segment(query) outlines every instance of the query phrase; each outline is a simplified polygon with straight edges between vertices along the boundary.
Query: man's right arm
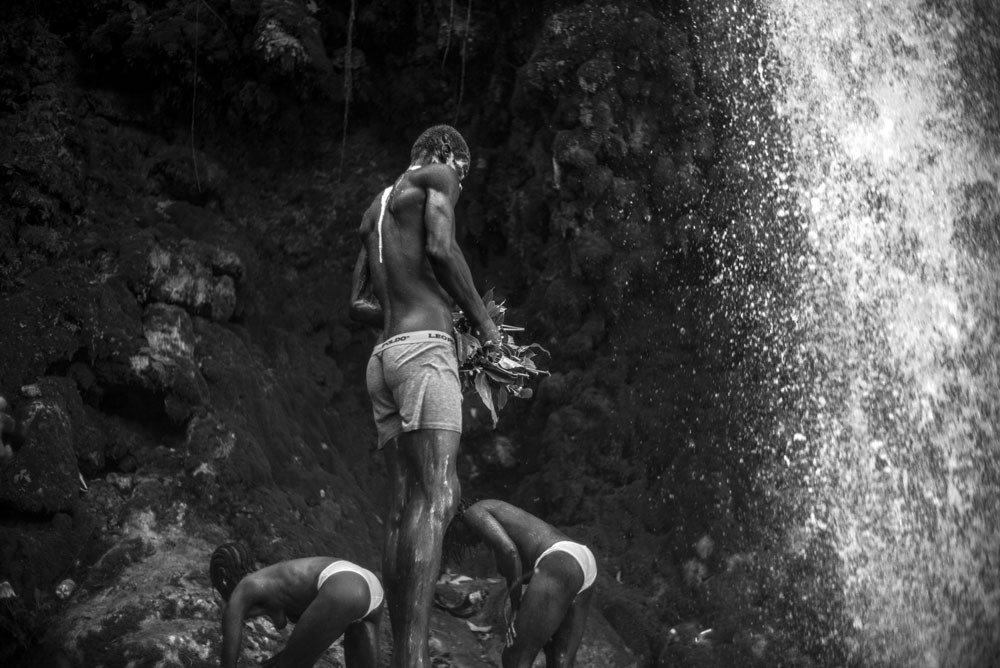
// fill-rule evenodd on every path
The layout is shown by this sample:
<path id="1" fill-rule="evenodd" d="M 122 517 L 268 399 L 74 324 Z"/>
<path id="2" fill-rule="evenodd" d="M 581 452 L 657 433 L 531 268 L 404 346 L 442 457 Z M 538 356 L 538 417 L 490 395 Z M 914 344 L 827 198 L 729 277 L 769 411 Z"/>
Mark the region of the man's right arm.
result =
<path id="1" fill-rule="evenodd" d="M 220 668 L 237 668 L 242 633 L 243 619 L 245 609 L 243 593 L 238 588 L 233 593 L 225 608 L 222 625 L 223 639 Z"/>
<path id="2" fill-rule="evenodd" d="M 506 580 L 510 591 L 512 607 L 517 610 L 520 603 L 520 582 L 523 568 L 520 554 L 515 544 L 503 526 L 492 513 L 480 507 L 474 506 L 465 511 L 464 520 L 472 530 L 476 532 L 493 551 L 497 561 L 498 570 Z"/>
<path id="3" fill-rule="evenodd" d="M 350 317 L 355 321 L 381 329 L 384 323 L 384 314 L 380 304 L 373 294 L 367 250 L 363 245 L 357 259 L 353 273 L 350 312 Z"/>

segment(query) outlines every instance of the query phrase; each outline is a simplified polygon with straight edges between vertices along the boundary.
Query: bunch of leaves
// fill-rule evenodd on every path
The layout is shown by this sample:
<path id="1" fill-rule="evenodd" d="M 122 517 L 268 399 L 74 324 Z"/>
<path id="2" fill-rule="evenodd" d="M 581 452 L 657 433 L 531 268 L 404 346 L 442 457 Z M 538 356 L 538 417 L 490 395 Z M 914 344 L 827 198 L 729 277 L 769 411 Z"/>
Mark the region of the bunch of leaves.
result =
<path id="1" fill-rule="evenodd" d="M 525 384 L 533 378 L 542 375 L 548 375 L 547 371 L 538 368 L 534 359 L 538 351 L 550 354 L 537 343 L 520 345 L 515 342 L 513 334 L 525 330 L 521 327 L 504 324 L 506 309 L 503 302 L 499 303 L 495 301 L 492 288 L 482 298 L 488 314 L 501 332 L 500 345 L 484 347 L 473 333 L 475 327 L 460 309 L 454 312 L 454 330 L 457 341 L 460 377 L 464 391 L 476 393 L 490 412 L 495 427 L 497 423 L 499 412 L 504 408 L 510 396 L 525 399 L 533 396 L 533 390 Z"/>

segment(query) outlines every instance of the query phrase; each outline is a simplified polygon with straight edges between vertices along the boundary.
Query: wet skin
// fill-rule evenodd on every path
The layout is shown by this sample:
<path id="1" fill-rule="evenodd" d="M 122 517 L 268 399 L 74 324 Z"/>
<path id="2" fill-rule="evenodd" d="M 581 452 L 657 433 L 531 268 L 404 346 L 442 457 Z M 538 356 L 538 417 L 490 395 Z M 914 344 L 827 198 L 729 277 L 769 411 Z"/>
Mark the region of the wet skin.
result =
<path id="1" fill-rule="evenodd" d="M 227 602 L 223 616 L 223 646 L 221 668 L 236 668 L 240 650 L 243 622 L 247 619 L 264 616 L 269 618 L 276 628 L 283 630 L 290 620 L 295 626 L 284 649 L 263 663 L 267 668 L 306 667 L 314 665 L 330 645 L 343 635 L 346 667 L 351 668 L 378 668 L 378 628 L 382 606 L 365 615 L 371 600 L 367 581 L 360 575 L 351 571 L 332 574 L 318 591 L 316 585 L 321 571 L 337 559 L 329 557 L 311 557 L 280 562 L 247 575 L 237 585 Z"/>
<path id="2" fill-rule="evenodd" d="M 505 502 L 496 500 L 484 500 L 470 506 L 463 515 L 464 523 L 494 551 L 500 573 L 504 576 L 510 589 L 512 607 L 515 612 L 508 630 L 508 642 L 501 656 L 503 668 L 530 668 L 537 654 L 544 649 L 547 668 L 572 668 L 582 638 L 593 593 L 593 587 L 577 594 L 584 582 L 584 572 L 573 557 L 563 552 L 551 553 L 534 566 L 539 556 L 556 542 L 571 539 L 535 516 Z M 520 582 L 526 570 L 533 569 L 527 585 L 523 592 Z"/>
<path id="3" fill-rule="evenodd" d="M 488 315 L 455 236 L 454 208 L 461 191 L 460 180 L 468 165 L 447 157 L 423 156 L 395 184 L 381 224 L 381 249 L 379 245 L 380 196 L 375 198 L 364 215 L 358 232 L 362 245 L 356 264 L 352 284 L 351 317 L 381 329 L 380 341 L 402 333 L 426 329 L 452 333 L 452 302 L 457 303 L 476 325 L 483 344 L 500 341 L 499 331 Z M 393 635 L 393 666 L 399 668 L 431 668 L 428 646 L 429 620 L 435 582 L 440 571 L 442 535 L 457 506 L 460 488 L 455 466 L 459 446 L 460 432 L 437 429 L 419 429 L 404 433 L 383 447 L 391 486 L 386 525 L 382 568 Z"/>

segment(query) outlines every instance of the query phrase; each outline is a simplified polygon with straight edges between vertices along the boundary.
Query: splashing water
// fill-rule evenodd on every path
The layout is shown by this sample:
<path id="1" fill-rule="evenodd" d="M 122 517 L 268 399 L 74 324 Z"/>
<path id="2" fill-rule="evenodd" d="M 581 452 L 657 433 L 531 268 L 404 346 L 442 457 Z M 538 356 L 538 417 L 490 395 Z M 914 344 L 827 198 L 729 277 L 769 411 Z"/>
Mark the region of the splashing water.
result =
<path id="1" fill-rule="evenodd" d="M 843 625 L 837 639 L 855 664 L 898 666 L 1000 666 L 1000 445 L 996 427 L 1000 408 L 1000 310 L 998 158 L 989 133 L 997 122 L 994 92 L 973 90 L 968 68 L 970 43 L 992 56 L 972 65 L 987 70 L 998 52 L 997 36 L 984 28 L 997 12 L 989 3 L 837 0 L 768 0 L 767 17 L 780 89 L 774 102 L 779 119 L 789 129 L 795 200 L 806 249 L 798 260 L 805 274 L 793 308 L 794 342 L 787 351 L 798 403 L 785 419 L 791 469 L 798 480 L 801 526 L 787 528 L 826 541 L 836 556 L 832 574 L 842 592 Z"/>

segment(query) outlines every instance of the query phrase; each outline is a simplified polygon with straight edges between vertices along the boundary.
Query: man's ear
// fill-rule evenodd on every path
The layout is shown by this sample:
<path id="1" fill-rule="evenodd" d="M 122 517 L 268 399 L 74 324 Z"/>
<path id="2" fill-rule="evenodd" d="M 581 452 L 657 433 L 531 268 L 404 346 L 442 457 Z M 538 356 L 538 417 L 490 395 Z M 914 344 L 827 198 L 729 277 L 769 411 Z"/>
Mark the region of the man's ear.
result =
<path id="1" fill-rule="evenodd" d="M 446 164 L 450 161 L 454 161 L 454 152 L 450 144 L 446 141 L 442 143 L 440 152 L 441 158 L 442 163 Z"/>

